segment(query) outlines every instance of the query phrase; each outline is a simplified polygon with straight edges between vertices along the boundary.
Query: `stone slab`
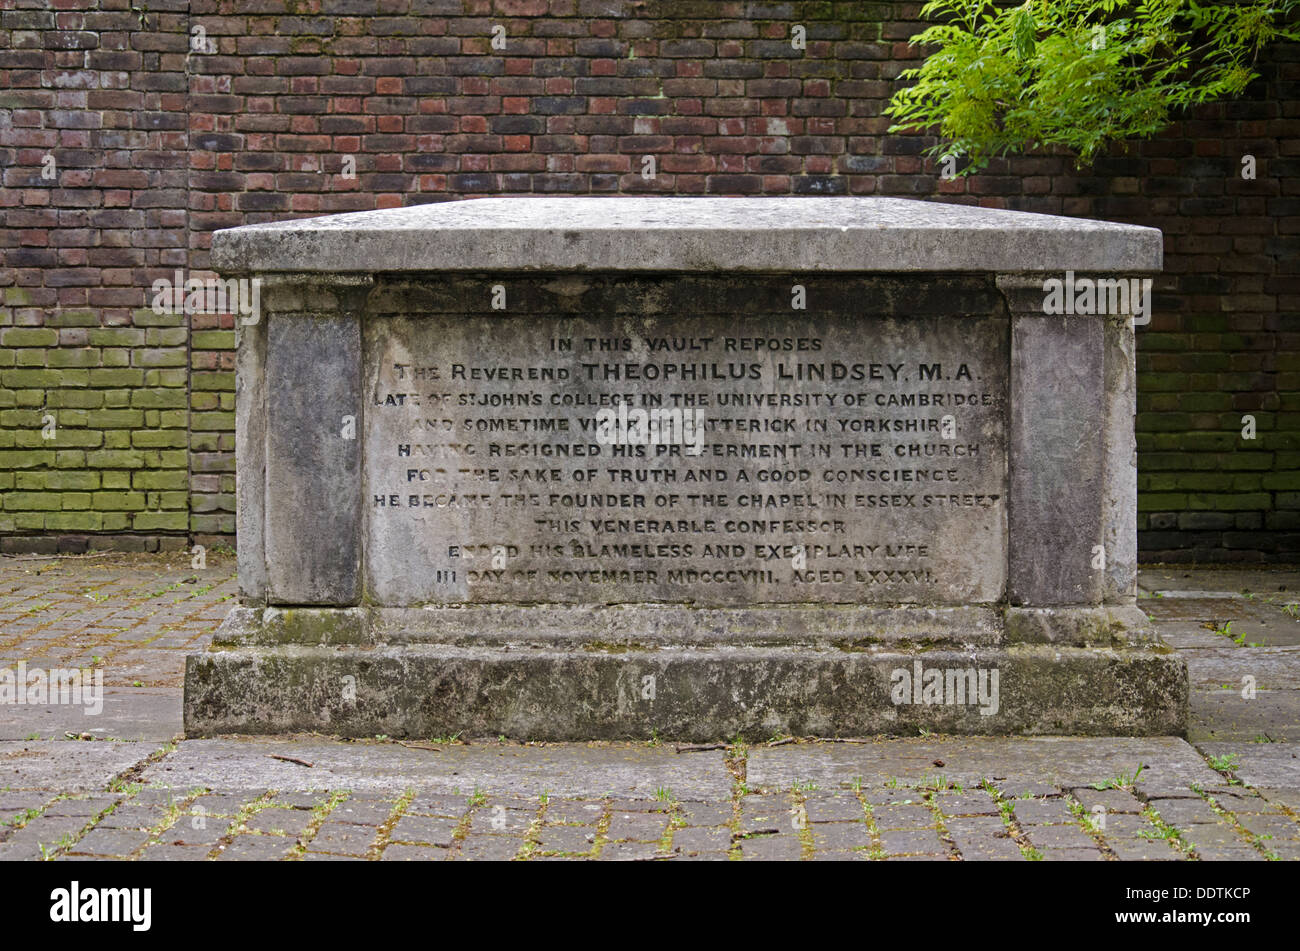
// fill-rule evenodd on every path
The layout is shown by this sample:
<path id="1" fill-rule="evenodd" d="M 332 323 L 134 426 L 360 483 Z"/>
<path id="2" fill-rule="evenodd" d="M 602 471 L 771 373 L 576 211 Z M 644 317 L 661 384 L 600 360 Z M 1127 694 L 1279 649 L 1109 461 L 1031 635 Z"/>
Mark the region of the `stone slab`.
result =
<path id="1" fill-rule="evenodd" d="M 1285 789 L 1294 790 L 1300 788 L 1300 744 L 1292 742 L 1255 744 L 1251 743 L 1208 742 L 1199 744 L 1199 748 L 1208 756 L 1237 755 L 1238 766 L 1233 771 L 1238 778 L 1251 786 L 1263 789 Z"/>
<path id="2" fill-rule="evenodd" d="M 367 648 L 239 648 L 190 657 L 186 677 L 186 734 L 318 731 L 350 736 L 502 735 L 538 740 L 667 738 L 702 741 L 781 734 L 844 736 L 931 731 L 970 734 L 1041 733 L 1129 734 L 1186 731 L 1186 669 L 1180 657 L 1154 650 L 1020 646 L 1005 649 L 931 650 L 920 653 L 761 648 L 566 651 L 459 648 L 418 644 Z M 985 699 L 964 693 L 983 676 Z M 917 685 L 910 694 L 897 686 L 914 679 Z M 937 692 L 926 694 L 921 685 L 935 683 Z"/>
<path id="3" fill-rule="evenodd" d="M 266 460 L 265 547 L 268 601 L 279 604 L 347 605 L 356 601 L 361 591 L 361 516 L 360 445 L 355 433 L 361 402 L 359 373 L 361 332 L 356 318 L 342 315 L 317 316 L 279 314 L 268 326 L 268 351 L 266 361 Z M 348 419 L 354 428 L 349 436 Z"/>
<path id="4" fill-rule="evenodd" d="M 1012 320 L 1010 420 L 1010 470 L 1009 533 L 1014 542 L 1009 548 L 1008 596 L 1013 604 L 1048 605 L 1096 603 L 1102 597 L 1105 574 L 1094 566 L 1096 547 L 1104 542 L 1103 499 L 1105 479 L 1104 439 L 1106 394 L 1096 382 L 1105 374 L 1104 337 L 1100 323 L 1057 317 L 1015 315 Z"/>
<path id="5" fill-rule="evenodd" d="M 97 739 L 140 740 L 166 741 L 182 733 L 182 699 L 180 691 L 170 688 L 142 688 L 104 687 L 103 710 L 97 715 L 90 715 L 82 705 L 7 705 L 0 721 L 0 740 L 20 740 L 37 733 L 43 739 L 65 739 L 65 733 L 88 733 Z"/>
<path id="6" fill-rule="evenodd" d="M 0 741 L 0 788 L 17 789 L 53 789 L 72 792 L 102 790 L 115 776 L 139 763 L 158 749 L 158 744 L 146 742 L 104 742 L 61 740 L 44 741 Z"/>
<path id="7" fill-rule="evenodd" d="M 1193 742 L 1218 741 L 1237 741 L 1253 743 L 1265 738 L 1277 742 L 1289 741 L 1300 742 L 1300 690 L 1261 690 L 1251 699 L 1241 697 L 1241 683 L 1233 683 L 1230 689 L 1193 689 L 1190 696 L 1191 716 L 1188 736 Z"/>
<path id="8" fill-rule="evenodd" d="M 535 799 L 544 794 L 567 797 L 654 799 L 657 788 L 669 788 L 678 799 L 728 799 L 732 779 L 719 755 L 679 755 L 667 747 L 627 746 L 591 746 L 524 747 L 494 744 L 467 746 L 444 744 L 437 750 L 416 750 L 392 743 L 343 743 L 313 739 L 225 738 L 187 741 L 174 754 L 146 769 L 143 777 L 149 784 L 219 789 L 336 790 L 399 793 L 412 788 L 427 793 L 469 795 L 477 789 Z M 312 763 L 311 768 L 270 758 L 277 754 Z"/>
<path id="9" fill-rule="evenodd" d="M 1188 787 L 1193 783 L 1211 785 L 1222 780 L 1186 741 L 1173 737 L 1120 738 L 1114 737 L 1099 739 L 1067 737 L 1009 738 L 956 737 L 939 739 L 901 739 L 863 744 L 812 744 L 770 749 L 758 746 L 749 753 L 747 783 L 765 789 L 788 788 L 795 783 L 814 783 L 823 789 L 839 788 L 860 778 L 864 784 L 878 788 L 891 779 L 916 784 L 939 776 L 971 786 L 985 779 L 1014 782 L 1049 782 L 1062 787 L 1081 786 L 1132 773 L 1141 764 L 1147 765 L 1140 778 L 1147 783 Z"/>
<path id="10" fill-rule="evenodd" d="M 772 198 L 523 196 L 455 201 L 246 226 L 213 233 L 212 265 L 221 271 L 318 271 L 341 272 L 502 270 L 725 271 L 1103 271 L 1152 272 L 1162 267 L 1163 241 L 1159 230 L 1107 222 L 893 198 L 855 197 Z"/>
<path id="11" fill-rule="evenodd" d="M 1242 648 L 1230 646 L 1207 649 L 1189 649 L 1184 651 L 1192 686 L 1217 688 L 1229 683 L 1239 692 L 1244 686 L 1243 677 L 1253 678 L 1253 685 L 1259 690 L 1300 690 L 1300 648 Z"/>
<path id="12" fill-rule="evenodd" d="M 1300 600 L 1300 570 L 1288 565 L 1239 567 L 1225 566 L 1198 566 L 1194 568 L 1176 565 L 1146 565 L 1141 569 L 1140 584 L 1145 591 L 1171 593 L 1226 592 L 1238 597 L 1247 592 L 1278 600 Z"/>

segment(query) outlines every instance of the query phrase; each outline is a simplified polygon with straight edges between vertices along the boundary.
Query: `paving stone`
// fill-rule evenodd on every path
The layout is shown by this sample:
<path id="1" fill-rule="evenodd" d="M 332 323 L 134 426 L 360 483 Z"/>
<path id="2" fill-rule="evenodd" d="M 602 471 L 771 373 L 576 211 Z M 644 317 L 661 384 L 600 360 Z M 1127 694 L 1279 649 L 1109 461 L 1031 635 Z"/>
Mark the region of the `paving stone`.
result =
<path id="1" fill-rule="evenodd" d="M 125 829 L 149 829 L 160 823 L 166 816 L 165 811 L 159 808 L 152 808 L 127 804 L 118 808 L 97 823 L 97 827 L 102 828 Z"/>
<path id="2" fill-rule="evenodd" d="M 333 825 L 327 821 L 320 828 L 312 839 L 304 844 L 311 851 L 364 855 L 375 840 L 377 830 L 373 827 L 342 823 Z"/>
<path id="3" fill-rule="evenodd" d="M 879 833 L 881 848 L 887 853 L 893 854 L 914 853 L 927 853 L 946 854 L 950 851 L 948 846 L 940 837 L 936 830 L 885 830 Z"/>
<path id="4" fill-rule="evenodd" d="M 186 789 L 167 787 L 157 787 L 147 786 L 138 790 L 129 800 L 130 804 L 138 806 L 150 806 L 162 809 L 168 809 L 190 799 L 203 792 L 203 789 Z M 124 797 L 112 797 L 120 799 Z"/>
<path id="5" fill-rule="evenodd" d="M 488 796 L 480 808 L 492 809 L 498 807 L 509 810 L 516 810 L 526 812 L 535 815 L 541 807 L 542 803 L 540 799 L 506 796 L 494 796 Z"/>
<path id="6" fill-rule="evenodd" d="M 972 816 L 970 817 L 953 817 L 944 819 L 944 826 L 954 838 L 971 835 L 982 835 L 999 836 L 1007 834 L 1007 827 L 999 816 Z"/>
<path id="7" fill-rule="evenodd" d="M 277 807 L 307 810 L 313 810 L 327 802 L 330 796 L 326 793 L 320 793 L 296 791 L 277 792 L 272 801 L 273 805 Z"/>
<path id="8" fill-rule="evenodd" d="M 1236 819 L 1244 828 L 1257 835 L 1270 835 L 1277 839 L 1287 839 L 1291 838 L 1300 839 L 1300 823 L 1286 815 L 1278 813 L 1248 814 L 1236 813 Z"/>
<path id="9" fill-rule="evenodd" d="M 1273 808 L 1284 807 L 1294 814 L 1300 814 L 1300 788 L 1285 788 L 1266 787 L 1257 789 L 1261 795 Z"/>
<path id="10" fill-rule="evenodd" d="M 923 797 L 918 793 L 909 789 L 862 787 L 857 794 L 861 799 L 874 808 L 883 805 L 915 804 L 922 803 Z"/>
<path id="11" fill-rule="evenodd" d="M 1197 853 L 1202 861 L 1266 861 L 1265 856 L 1253 848 L 1248 847 L 1216 844 L 1204 846 L 1197 844 Z"/>
<path id="12" fill-rule="evenodd" d="M 852 794 L 824 795 L 809 795 L 805 801 L 805 808 L 809 821 L 815 823 L 865 819 L 864 807 L 861 802 Z"/>
<path id="13" fill-rule="evenodd" d="M 181 846 L 170 844 L 156 844 L 146 849 L 140 858 L 145 861 L 206 861 L 210 848 L 201 846 Z"/>
<path id="14" fill-rule="evenodd" d="M 1156 828 L 1148 819 L 1141 815 L 1119 814 L 1108 814 L 1100 817 L 1099 829 L 1107 837 L 1114 835 L 1132 837 L 1142 833 L 1154 832 Z"/>
<path id="15" fill-rule="evenodd" d="M 1184 826 L 1200 823 L 1219 823 L 1219 817 L 1212 807 L 1203 800 L 1164 799 L 1152 802 L 1152 807 L 1165 822 L 1180 828 Z"/>
<path id="16" fill-rule="evenodd" d="M 1180 799 L 1187 800 L 1198 800 L 1202 798 L 1198 792 L 1185 785 L 1143 781 L 1134 788 L 1150 803 L 1161 799 L 1173 800 Z"/>
<path id="17" fill-rule="evenodd" d="M 51 849 L 63 838 L 77 835 L 87 825 L 86 820 L 78 817 L 57 817 L 40 815 L 26 823 L 22 828 L 12 831 L 4 840 L 5 846 L 38 846 L 42 844 Z"/>
<path id="18" fill-rule="evenodd" d="M 118 856 L 128 855 L 149 841 L 149 834 L 123 829 L 100 828 L 96 827 L 81 837 L 69 851 L 79 853 L 83 853 Z"/>
<path id="19" fill-rule="evenodd" d="M 15 813 L 44 806 L 52 798 L 52 794 L 48 792 L 2 790 L 0 794 L 0 813 Z"/>
<path id="20" fill-rule="evenodd" d="M 458 820 L 442 817 L 413 816 L 403 815 L 389 832 L 390 842 L 423 843 L 449 847 L 458 828 Z"/>
<path id="21" fill-rule="evenodd" d="M 1089 788 L 1076 788 L 1072 791 L 1074 796 L 1082 805 L 1086 813 L 1099 806 L 1108 814 L 1125 813 L 1140 813 L 1143 809 L 1143 803 L 1130 793 L 1120 789 L 1097 790 Z"/>
<path id="22" fill-rule="evenodd" d="M 1122 861 L 1168 861 L 1183 860 L 1187 857 L 1171 844 L 1163 840 L 1105 836 L 1105 841 L 1113 853 Z"/>
<path id="23" fill-rule="evenodd" d="M 1039 848 L 1069 849 L 1076 848 L 1086 849 L 1091 848 L 1095 850 L 1097 846 L 1093 837 L 1076 825 L 1033 826 L 1025 830 L 1032 846 Z"/>
<path id="24" fill-rule="evenodd" d="M 236 795 L 206 795 L 198 797 L 191 806 L 191 810 L 201 808 L 210 816 L 221 816 L 232 817 L 238 814 L 245 805 L 259 799 L 260 793 L 246 796 Z"/>
<path id="25" fill-rule="evenodd" d="M 612 789 L 629 798 L 653 800 L 657 789 L 668 788 L 680 799 L 727 800 L 733 779 L 720 758 L 677 755 L 670 749 L 628 743 L 614 750 L 582 744 L 555 744 L 542 747 L 482 745 L 445 747 L 438 755 L 392 743 L 339 742 L 325 738 L 255 737 L 187 740 L 163 760 L 145 768 L 143 775 L 148 782 L 166 782 L 175 775 L 212 789 L 261 788 L 307 791 L 326 786 L 362 794 L 397 796 L 412 788 L 429 793 L 470 795 L 476 788 L 492 793 L 488 805 L 507 799 L 525 799 L 547 793 L 553 798 L 605 798 Z M 312 762 L 312 769 L 273 759 L 276 754 Z M 65 744 L 79 747 L 120 746 L 124 744 Z M 151 749 L 138 755 L 135 763 L 147 756 Z"/>
<path id="26" fill-rule="evenodd" d="M 888 861 L 893 862 L 916 861 L 951 861 L 953 857 L 949 854 L 909 854 L 907 855 L 892 855 L 887 857 Z"/>
<path id="27" fill-rule="evenodd" d="M 378 826 L 384 824 L 390 817 L 394 808 L 394 803 L 382 800 L 362 800 L 348 799 L 336 806 L 328 815 L 328 821 L 333 822 L 350 823 L 369 826 Z"/>
<path id="28" fill-rule="evenodd" d="M 638 861 L 655 859 L 659 854 L 656 844 L 645 842 L 607 842 L 601 849 L 597 857 L 600 861 Z"/>
<path id="29" fill-rule="evenodd" d="M 526 811 L 505 808 L 498 805 L 489 805 L 475 810 L 471 819 L 471 829 L 476 832 L 488 832 L 502 834 L 522 834 L 530 828 L 536 817 L 536 810 Z"/>
<path id="30" fill-rule="evenodd" d="M 725 827 L 716 827 L 706 828 L 691 827 L 674 830 L 671 847 L 675 850 L 691 852 L 696 851 L 727 851 L 731 845 L 731 832 Z"/>
<path id="31" fill-rule="evenodd" d="M 747 860 L 762 860 L 794 861 L 802 859 L 803 847 L 798 837 L 788 834 L 775 835 L 741 839 L 738 844 L 743 858 Z"/>
<path id="32" fill-rule="evenodd" d="M 1249 794 L 1242 794 L 1240 790 L 1233 792 L 1225 792 L 1221 790 L 1207 790 L 1220 807 L 1231 813 L 1241 816 L 1248 815 L 1277 814 L 1279 810 L 1263 796 L 1253 792 Z"/>
<path id="33" fill-rule="evenodd" d="M 1061 790 L 1053 784 L 1019 779 L 1015 780 L 999 780 L 993 784 L 1006 799 L 1022 800 L 1029 797 L 1036 798 L 1060 795 Z"/>
<path id="34" fill-rule="evenodd" d="M 552 800 L 547 806 L 545 815 L 547 822 L 553 824 L 566 823 L 588 825 L 594 825 L 600 820 L 605 810 L 605 804 L 601 801 L 588 801 Z"/>
<path id="35" fill-rule="evenodd" d="M 956 841 L 961 858 L 966 861 L 985 860 L 1006 860 L 1010 861 L 1023 860 L 1023 856 L 1015 842 L 1009 838 L 1002 838 L 982 835 L 956 839 Z"/>
<path id="36" fill-rule="evenodd" d="M 39 845 L 44 844 L 36 841 L 22 842 L 6 841 L 0 843 L 0 861 L 40 860 L 44 857 Z M 53 851 L 57 846 L 53 843 L 49 843 L 46 848 Z"/>
<path id="37" fill-rule="evenodd" d="M 1043 848 L 1039 850 L 1043 861 L 1065 861 L 1069 862 L 1086 861 L 1105 861 L 1105 856 L 1101 851 L 1095 848 Z"/>
<path id="38" fill-rule="evenodd" d="M 448 859 L 450 853 L 448 849 L 435 846 L 419 846 L 403 844 L 390 844 L 384 850 L 380 857 L 382 861 L 444 861 Z"/>
<path id="39" fill-rule="evenodd" d="M 747 782 L 754 787 L 787 789 L 794 781 L 811 782 L 823 789 L 836 789 L 860 779 L 864 791 L 878 788 L 887 776 L 906 783 L 918 783 L 935 774 L 934 759 L 942 759 L 944 777 L 974 788 L 984 779 L 1046 783 L 1063 788 L 1079 787 L 1113 778 L 1144 764 L 1143 779 L 1149 783 L 1160 782 L 1209 785 L 1219 779 L 1195 748 L 1178 737 L 974 737 L 952 736 L 857 744 L 803 744 L 751 750 L 747 763 Z"/>
<path id="40" fill-rule="evenodd" d="M 213 848 L 228 832 L 229 820 L 222 818 L 214 818 L 206 819 L 201 826 L 195 827 L 194 822 L 195 817 L 183 816 L 177 823 L 162 832 L 159 837 L 160 842 L 172 845 L 201 846 L 207 849 Z"/>
<path id="41" fill-rule="evenodd" d="M 617 812 L 612 814 L 607 833 L 608 838 L 615 841 L 626 840 L 649 841 L 657 841 L 661 839 L 667 827 L 669 819 L 666 815 L 658 814 Z"/>
<path id="42" fill-rule="evenodd" d="M 119 857 L 77 854 L 63 854 L 52 857 L 51 861 L 70 862 L 120 862 L 125 860 Z"/>
<path id="43" fill-rule="evenodd" d="M 300 860 L 305 861 L 365 861 L 365 856 L 331 852 L 319 852 L 308 850 L 301 855 Z"/>
<path id="44" fill-rule="evenodd" d="M 971 816 L 975 815 L 994 816 L 999 816 L 1000 812 L 997 803 L 987 794 L 973 793 L 959 794 L 945 793 L 935 797 L 935 801 L 944 816 Z"/>
<path id="45" fill-rule="evenodd" d="M 1276 840 L 1263 841 L 1263 849 L 1275 854 L 1282 860 L 1300 860 L 1300 842 L 1293 840 Z"/>
<path id="46" fill-rule="evenodd" d="M 514 858 L 524 844 L 522 840 L 502 835 L 494 835 L 476 834 L 472 832 L 461 844 L 453 857 L 458 860 L 479 861 L 506 861 Z"/>
<path id="47" fill-rule="evenodd" d="M 810 826 L 810 832 L 815 849 L 848 850 L 863 847 L 868 847 L 872 844 L 868 828 L 865 821 L 849 821 L 851 822 L 819 823 Z"/>
<path id="48" fill-rule="evenodd" d="M 731 802 L 686 802 L 680 803 L 680 814 L 688 826 L 723 826 L 732 823 L 734 811 Z"/>
<path id="49" fill-rule="evenodd" d="M 462 796 L 434 795 L 418 795 L 409 804 L 405 814 L 412 814 L 459 818 L 463 816 L 470 807 Z"/>
<path id="50" fill-rule="evenodd" d="M 740 819 L 742 831 L 749 832 L 762 829 L 775 829 L 783 831 L 789 828 L 790 818 L 790 800 L 785 795 L 751 795 L 743 798 L 741 802 Z"/>
<path id="51" fill-rule="evenodd" d="M 52 816 L 80 817 L 88 820 L 98 815 L 120 801 L 120 797 L 111 796 L 80 799 L 57 800 L 49 803 L 43 811 L 43 815 Z"/>
<path id="52" fill-rule="evenodd" d="M 730 861 L 730 853 L 718 851 L 710 851 L 708 852 L 690 852 L 679 854 L 674 861 Z"/>
<path id="53" fill-rule="evenodd" d="M 306 830 L 313 820 L 312 814 L 308 810 L 273 808 L 267 808 L 259 811 L 245 823 L 247 829 L 276 834 L 298 836 Z"/>
<path id="54" fill-rule="evenodd" d="M 557 826 L 543 826 L 538 832 L 536 838 L 541 851 L 550 852 L 588 852 L 593 849 L 596 836 L 595 827 L 559 825 Z"/>
<path id="55" fill-rule="evenodd" d="M 1024 825 L 1035 825 L 1073 823 L 1075 820 L 1069 804 L 1065 799 L 1036 799 L 1014 800 L 1013 813 L 1017 821 Z"/>
<path id="56" fill-rule="evenodd" d="M 1232 826 L 1226 823 L 1198 824 L 1180 828 L 1181 838 L 1199 850 L 1203 846 L 1244 848 L 1249 847 L 1247 840 Z"/>
<path id="57" fill-rule="evenodd" d="M 217 853 L 218 860 L 252 860 L 257 861 L 281 859 L 294 847 L 294 840 L 282 837 L 251 834 L 240 834 Z"/>
<path id="58" fill-rule="evenodd" d="M 885 805 L 874 807 L 872 814 L 877 829 L 914 829 L 934 827 L 937 820 L 929 808 L 922 805 Z"/>

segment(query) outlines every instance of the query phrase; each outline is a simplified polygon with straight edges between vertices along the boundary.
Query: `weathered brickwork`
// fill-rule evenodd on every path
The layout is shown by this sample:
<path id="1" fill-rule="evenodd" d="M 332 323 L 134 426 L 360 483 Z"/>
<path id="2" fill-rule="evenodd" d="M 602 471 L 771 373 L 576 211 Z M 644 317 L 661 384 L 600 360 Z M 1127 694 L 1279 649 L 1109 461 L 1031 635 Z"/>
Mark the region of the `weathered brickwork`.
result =
<path id="1" fill-rule="evenodd" d="M 0 549 L 181 546 L 230 539 L 234 530 L 233 323 L 231 315 L 154 313 L 150 287 L 159 278 L 206 275 L 210 231 L 251 222 L 501 193 L 834 194 L 910 196 L 1148 224 L 1166 232 L 1166 263 L 1151 324 L 1139 330 L 1139 455 L 1142 546 L 1147 557 L 1249 559 L 1293 557 L 1300 549 L 1300 282 L 1297 248 L 1300 238 L 1300 51 L 1273 49 L 1248 101 L 1205 108 L 1159 137 L 1102 160 L 1083 174 L 1055 155 L 1014 159 L 968 179 L 943 181 L 922 137 L 889 135 L 881 110 L 918 53 L 905 42 L 919 27 L 919 3 L 615 0 L 7 0 L 0 12 L 0 183 Z M 806 50 L 790 44 L 794 25 L 806 27 Z M 1241 438 L 1246 414 L 1254 416 L 1258 438 Z M 1254 180 L 1241 176 L 1245 155 L 1258 165 Z"/>

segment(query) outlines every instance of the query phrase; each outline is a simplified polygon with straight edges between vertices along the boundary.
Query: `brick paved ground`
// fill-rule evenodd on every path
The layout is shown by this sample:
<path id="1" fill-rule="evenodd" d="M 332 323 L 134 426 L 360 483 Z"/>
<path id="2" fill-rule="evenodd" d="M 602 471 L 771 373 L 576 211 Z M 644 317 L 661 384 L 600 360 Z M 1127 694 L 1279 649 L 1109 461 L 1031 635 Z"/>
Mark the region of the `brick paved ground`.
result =
<path id="1" fill-rule="evenodd" d="M 0 859 L 159 859 L 438 860 L 588 858 L 604 859 L 1195 860 L 1300 859 L 1300 620 L 1300 571 L 1149 569 L 1143 573 L 1144 606 L 1190 663 L 1194 725 L 1189 739 L 924 737 L 843 742 L 792 741 L 682 753 L 671 744 L 521 744 L 505 741 L 339 742 L 321 736 L 180 740 L 180 689 L 184 653 L 203 647 L 234 593 L 233 559 L 210 551 L 205 568 L 194 569 L 187 554 L 0 559 L 0 665 L 104 667 L 107 702 L 97 718 L 71 706 L 0 706 Z"/>

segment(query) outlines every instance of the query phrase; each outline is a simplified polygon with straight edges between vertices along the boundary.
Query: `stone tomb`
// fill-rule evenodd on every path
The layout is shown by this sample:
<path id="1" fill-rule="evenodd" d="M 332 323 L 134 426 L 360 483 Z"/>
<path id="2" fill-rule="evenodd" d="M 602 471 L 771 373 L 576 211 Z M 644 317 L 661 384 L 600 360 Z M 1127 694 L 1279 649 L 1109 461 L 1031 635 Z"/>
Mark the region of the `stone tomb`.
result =
<path id="1" fill-rule="evenodd" d="M 260 313 L 240 317 L 238 352 L 239 600 L 207 652 L 187 658 L 185 722 L 188 734 L 314 730 L 356 736 L 484 735 L 543 740 L 664 737 L 692 740 L 935 732 L 1177 734 L 1186 728 L 1186 666 L 1157 639 L 1135 601 L 1134 325 L 1150 313 L 1142 279 L 1161 267 L 1159 231 L 1101 222 L 884 198 L 518 198 L 467 200 L 218 231 L 212 258 L 224 277 L 260 281 Z M 1045 281 L 1064 289 L 1051 303 Z"/>

